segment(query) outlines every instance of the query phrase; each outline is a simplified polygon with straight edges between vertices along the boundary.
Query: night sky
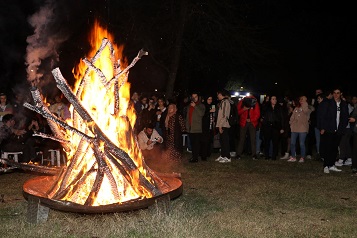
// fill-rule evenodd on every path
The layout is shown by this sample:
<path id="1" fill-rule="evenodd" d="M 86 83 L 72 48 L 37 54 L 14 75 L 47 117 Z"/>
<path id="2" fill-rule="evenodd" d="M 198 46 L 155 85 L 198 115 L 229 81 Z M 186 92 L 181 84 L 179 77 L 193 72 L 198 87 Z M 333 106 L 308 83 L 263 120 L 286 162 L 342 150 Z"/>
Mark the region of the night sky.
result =
<path id="1" fill-rule="evenodd" d="M 115 36 L 117 42 L 125 45 L 125 55 L 131 61 L 142 47 L 149 52 L 149 56 L 144 57 L 130 72 L 129 79 L 132 83 L 132 90 L 150 93 L 156 89 L 160 92 L 164 92 L 172 63 L 181 17 L 184 16 L 184 25 L 175 88 L 179 92 L 197 90 L 205 94 L 214 94 L 217 89 L 225 87 L 228 81 L 252 90 L 257 93 L 268 93 L 294 95 L 312 95 L 317 87 L 328 90 L 335 86 L 341 86 L 347 94 L 357 93 L 350 84 L 355 81 L 356 33 L 356 22 L 351 6 L 333 4 L 329 5 L 324 1 L 225 1 L 145 1 L 141 0 L 123 1 L 68 0 L 58 1 L 31 0 L 27 1 L 15 0 L 2 0 L 0 4 L 0 69 L 1 91 L 6 91 L 10 96 L 14 90 L 28 89 L 25 60 L 28 36 L 34 35 L 35 27 L 30 27 L 29 18 L 43 9 L 47 4 L 52 7 L 51 15 L 43 20 L 43 29 L 35 39 L 39 41 L 38 45 L 46 43 L 48 39 L 55 39 L 50 51 L 42 57 L 38 72 L 42 74 L 42 91 L 49 96 L 57 92 L 50 71 L 53 67 L 59 67 L 69 82 L 73 82 L 72 69 L 86 53 L 88 49 L 87 35 L 95 18 L 99 19 Z M 184 5 L 186 10 L 183 15 L 181 10 Z"/>

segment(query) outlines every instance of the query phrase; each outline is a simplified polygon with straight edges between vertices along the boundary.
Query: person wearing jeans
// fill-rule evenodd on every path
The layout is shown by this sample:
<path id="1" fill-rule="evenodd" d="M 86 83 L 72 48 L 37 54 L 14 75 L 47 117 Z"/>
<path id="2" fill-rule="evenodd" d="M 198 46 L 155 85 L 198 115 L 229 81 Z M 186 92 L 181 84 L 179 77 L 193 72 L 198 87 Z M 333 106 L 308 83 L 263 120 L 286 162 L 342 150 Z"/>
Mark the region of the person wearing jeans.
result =
<path id="1" fill-rule="evenodd" d="M 305 161 L 306 151 L 305 145 L 305 141 L 307 134 L 309 130 L 309 124 L 310 114 L 312 110 L 308 105 L 306 96 L 301 96 L 296 104 L 296 106 L 293 110 L 292 114 L 289 121 L 291 130 L 291 155 L 288 161 L 289 162 L 293 162 L 297 161 L 296 156 L 296 141 L 299 136 L 299 141 L 301 152 L 301 156 L 299 162 L 301 163 Z"/>

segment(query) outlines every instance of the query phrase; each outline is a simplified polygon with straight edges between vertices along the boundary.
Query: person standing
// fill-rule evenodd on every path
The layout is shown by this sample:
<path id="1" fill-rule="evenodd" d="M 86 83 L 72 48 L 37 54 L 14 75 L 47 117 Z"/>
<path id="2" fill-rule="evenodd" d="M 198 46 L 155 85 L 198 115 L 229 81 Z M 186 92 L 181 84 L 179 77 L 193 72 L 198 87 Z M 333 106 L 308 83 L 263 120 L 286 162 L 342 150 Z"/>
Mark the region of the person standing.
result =
<path id="1" fill-rule="evenodd" d="M 258 125 L 260 117 L 260 110 L 259 103 L 257 103 L 257 99 L 253 96 L 247 96 L 238 102 L 237 107 L 239 119 L 239 140 L 237 153 L 237 157 L 239 160 L 242 155 L 246 137 L 247 131 L 249 134 L 251 149 L 252 159 L 255 160 L 256 158 L 256 128 Z"/>
<path id="2" fill-rule="evenodd" d="M 310 114 L 312 111 L 308 104 L 306 96 L 300 96 L 299 101 L 293 111 L 289 122 L 291 130 L 291 155 L 288 162 L 296 162 L 296 144 L 297 138 L 299 138 L 300 152 L 301 156 L 299 160 L 300 164 L 305 161 L 306 153 L 306 149 L 305 142 L 307 134 L 309 130 L 309 124 Z"/>
<path id="3" fill-rule="evenodd" d="M 357 98 L 355 95 L 352 99 L 353 105 L 354 103 L 354 109 L 352 112 L 350 118 L 349 116 L 349 121 L 352 132 L 352 171 L 353 175 L 357 175 L 357 122 L 356 124 L 357 116 L 357 108 L 356 104 L 357 102 Z"/>
<path id="4" fill-rule="evenodd" d="M 178 162 L 182 162 L 182 153 L 183 149 L 182 138 L 182 133 L 186 130 L 184 120 L 182 116 L 178 112 L 176 104 L 172 103 L 170 103 L 168 107 L 168 113 L 165 119 L 166 148 L 165 155 L 166 153 L 166 158 L 172 161 Z"/>
<path id="5" fill-rule="evenodd" d="M 262 122 L 264 142 L 264 149 L 265 159 L 269 159 L 270 149 L 270 144 L 272 144 L 272 154 L 271 159 L 275 161 L 278 153 L 279 141 L 280 134 L 284 133 L 283 127 L 284 129 L 284 120 L 282 108 L 277 102 L 277 97 L 273 95 L 270 98 L 270 104 L 266 104 L 262 114 Z"/>
<path id="6" fill-rule="evenodd" d="M 231 162 L 230 153 L 230 133 L 229 135 L 230 125 L 228 119 L 230 115 L 231 108 L 230 108 L 233 102 L 229 99 L 229 95 L 228 91 L 223 89 L 217 92 L 217 97 L 220 102 L 218 108 L 217 120 L 216 127 L 218 128 L 220 137 L 221 150 L 220 155 L 215 161 L 217 161 L 221 163 L 227 163 Z"/>
<path id="7" fill-rule="evenodd" d="M 211 155 L 213 139 L 215 126 L 215 105 L 211 102 L 213 102 L 213 100 L 212 96 L 207 96 L 206 99 L 204 103 L 205 107 L 205 113 L 202 120 L 202 142 L 201 153 L 200 151 L 201 158 L 207 158 Z"/>
<path id="8" fill-rule="evenodd" d="M 340 172 L 340 169 L 336 168 L 335 164 L 338 152 L 338 146 L 341 139 L 342 134 L 346 127 L 348 122 L 348 107 L 346 102 L 341 99 L 341 91 L 338 87 L 333 90 L 333 99 L 325 101 L 319 105 L 318 118 L 319 118 L 317 122 L 320 130 L 321 138 L 321 144 L 325 146 L 324 153 L 324 173 L 328 173 L 331 171 Z"/>
<path id="9" fill-rule="evenodd" d="M 192 151 L 192 158 L 190 158 L 189 162 L 193 163 L 198 162 L 198 159 L 200 151 L 201 146 L 202 126 L 202 119 L 204 115 L 205 111 L 205 107 L 201 102 L 199 99 L 199 94 L 197 93 L 192 93 L 191 96 L 191 103 L 190 103 L 187 111 L 186 122 L 186 127 L 191 145 Z M 202 160 L 206 160 L 208 158 L 202 158 Z"/>

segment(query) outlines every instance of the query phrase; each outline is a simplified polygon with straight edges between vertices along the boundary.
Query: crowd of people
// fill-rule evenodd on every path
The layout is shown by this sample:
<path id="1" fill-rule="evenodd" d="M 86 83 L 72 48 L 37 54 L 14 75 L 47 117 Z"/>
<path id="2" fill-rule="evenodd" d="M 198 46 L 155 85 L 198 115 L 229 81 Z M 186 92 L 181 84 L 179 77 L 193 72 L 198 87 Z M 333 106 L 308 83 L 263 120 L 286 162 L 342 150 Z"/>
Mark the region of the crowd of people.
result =
<path id="1" fill-rule="evenodd" d="M 269 95 L 261 102 L 253 95 L 242 98 L 232 97 L 226 89 L 219 90 L 213 95 L 202 96 L 196 91 L 181 100 L 168 100 L 164 97 L 155 95 L 150 96 L 133 92 L 131 98 L 131 104 L 135 110 L 137 118 L 134 127 L 134 132 L 141 150 L 147 163 L 153 166 L 170 162 L 179 163 L 183 161 L 183 144 L 187 144 L 187 151 L 192 154 L 188 162 L 195 163 L 209 160 L 213 152 L 219 152 L 219 156 L 214 160 L 220 163 L 230 163 L 233 158 L 240 159 L 245 154 L 253 160 L 261 159 L 270 160 L 282 159 L 291 162 L 304 163 L 306 159 L 315 159 L 323 162 L 323 173 L 340 172 L 340 166 L 351 166 L 353 174 L 357 174 L 357 126 L 355 122 L 357 117 L 357 95 L 344 95 L 339 87 L 327 92 L 317 89 L 314 97 L 301 96 L 295 99 L 273 95 Z M 22 162 L 32 161 L 36 159 L 36 151 L 52 147 L 60 147 L 58 143 L 52 141 L 31 136 L 35 132 L 49 132 L 48 126 L 41 116 L 35 113 L 25 113 L 19 100 L 15 99 L 12 105 L 8 102 L 6 94 L 0 92 L 0 147 L 2 151 L 23 151 Z M 50 111 L 64 120 L 70 117 L 68 105 L 62 102 L 62 95 L 57 95 L 49 107 Z M 187 135 L 187 142 L 183 142 Z"/>
<path id="2" fill-rule="evenodd" d="M 306 159 L 315 159 L 323 162 L 323 173 L 341 172 L 340 166 L 351 166 L 353 174 L 357 174 L 357 127 L 355 121 L 357 117 L 357 95 L 344 95 L 339 87 L 327 92 L 317 89 L 314 96 L 309 98 L 304 94 L 293 100 L 286 96 L 270 95 L 266 96 L 263 102 L 259 102 L 256 97 L 252 95 L 239 99 L 231 96 L 227 90 L 219 90 L 215 95 L 201 96 L 197 91 L 177 103 L 163 98 L 141 96 L 137 93 L 133 94 L 132 100 L 137 114 L 136 132 L 147 138 L 146 145 L 140 147 L 144 152 L 149 144 L 155 143 L 160 152 L 169 159 L 178 161 L 182 160 L 182 134 L 188 134 L 187 149 L 191 154 L 190 162 L 194 163 L 208 160 L 214 150 L 221 154 L 214 160 L 220 163 L 229 163 L 233 158 L 240 159 L 244 153 L 254 160 L 260 159 L 271 160 L 281 159 L 290 162 L 304 163 Z M 171 118 L 173 113 L 176 119 L 168 123 L 167 117 Z M 159 135 L 160 141 L 156 142 L 153 135 Z M 153 130 L 155 134 L 146 132 Z M 216 98 L 218 103 L 213 103 Z"/>
<path id="3" fill-rule="evenodd" d="M 52 134 L 51 130 L 46 120 L 40 115 L 24 107 L 23 104 L 25 100 L 20 93 L 16 95 L 14 102 L 10 103 L 5 93 L 0 93 L 0 98 L 1 102 L 0 107 L 0 146 L 1 152 L 22 152 L 18 160 L 25 163 L 32 162 L 38 162 L 42 157 L 49 158 L 49 149 L 61 149 L 61 144 L 58 142 L 50 139 L 39 137 L 34 137 L 33 133 L 39 133 Z M 49 110 L 58 117 L 64 120 L 68 119 L 70 116 L 69 108 L 67 104 L 63 102 L 63 95 L 56 95 L 51 102 L 49 106 Z"/>

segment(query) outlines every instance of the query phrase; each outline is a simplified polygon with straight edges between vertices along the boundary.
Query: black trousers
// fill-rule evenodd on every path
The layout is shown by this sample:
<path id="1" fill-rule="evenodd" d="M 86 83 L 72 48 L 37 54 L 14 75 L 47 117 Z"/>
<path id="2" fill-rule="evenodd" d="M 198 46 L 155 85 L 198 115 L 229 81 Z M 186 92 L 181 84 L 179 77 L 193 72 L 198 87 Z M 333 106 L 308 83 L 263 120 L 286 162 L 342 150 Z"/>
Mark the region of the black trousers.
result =
<path id="1" fill-rule="evenodd" d="M 265 126 L 263 132 L 264 130 L 264 135 L 263 133 L 264 139 L 264 153 L 266 158 L 269 158 L 270 143 L 272 142 L 273 148 L 272 155 L 272 159 L 275 160 L 278 154 L 279 141 L 280 131 L 278 128 L 276 128 L 269 126 Z"/>
<path id="2" fill-rule="evenodd" d="M 192 155 L 192 159 L 197 161 L 200 153 L 201 147 L 201 139 L 202 133 L 189 133 L 189 137 L 191 145 Z"/>
<path id="3" fill-rule="evenodd" d="M 325 130 L 325 133 L 321 135 L 321 142 L 320 147 L 324 147 L 323 148 L 324 167 L 327 166 L 329 167 L 334 166 L 338 153 L 338 148 L 342 135 L 338 134 L 334 132 L 326 132 Z M 320 151 L 321 153 L 321 148 Z"/>
<path id="4" fill-rule="evenodd" d="M 223 127 L 223 132 L 224 133 L 220 134 L 221 154 L 221 156 L 224 157 L 230 158 L 230 128 L 227 128 Z"/>

